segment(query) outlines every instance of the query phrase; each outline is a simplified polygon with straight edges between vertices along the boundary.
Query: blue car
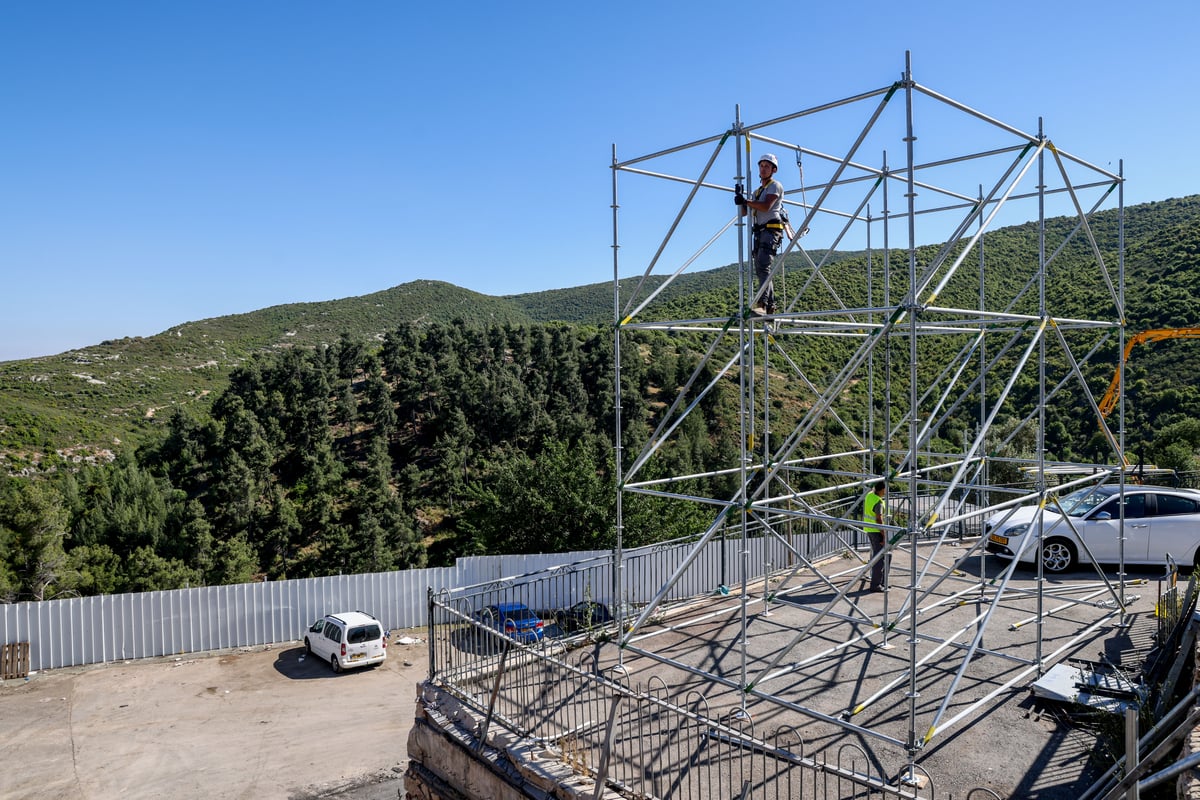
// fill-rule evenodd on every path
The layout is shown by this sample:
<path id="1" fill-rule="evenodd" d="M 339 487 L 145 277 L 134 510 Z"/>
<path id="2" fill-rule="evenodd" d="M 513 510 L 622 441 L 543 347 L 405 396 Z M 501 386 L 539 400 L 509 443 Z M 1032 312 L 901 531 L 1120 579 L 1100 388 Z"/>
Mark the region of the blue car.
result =
<path id="1" fill-rule="evenodd" d="M 544 637 L 544 621 L 523 603 L 502 603 L 488 606 L 480 610 L 477 615 L 482 623 L 522 643 L 535 643 Z"/>

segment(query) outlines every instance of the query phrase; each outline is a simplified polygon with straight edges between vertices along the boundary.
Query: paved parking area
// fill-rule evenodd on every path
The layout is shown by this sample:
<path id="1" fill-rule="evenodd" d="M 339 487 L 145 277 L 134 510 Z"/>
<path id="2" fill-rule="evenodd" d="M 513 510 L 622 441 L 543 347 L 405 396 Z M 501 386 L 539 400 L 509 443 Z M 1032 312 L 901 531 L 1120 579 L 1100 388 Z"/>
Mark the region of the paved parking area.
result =
<path id="1" fill-rule="evenodd" d="M 105 798 L 316 798 L 395 799 L 407 761 L 405 746 L 413 715 L 416 685 L 428 672 L 428 652 L 424 641 L 402 643 L 425 635 L 423 631 L 393 631 L 387 661 L 381 666 L 334 674 L 328 665 L 306 657 L 300 643 L 52 670 L 0 685 L 0 734 L 6 762 L 0 773 L 0 797 L 98 800 Z"/>
<path id="2" fill-rule="evenodd" d="M 298 643 L 55 670 L 0 684 L 0 737 L 6 759 L 0 782 L 2 798 L 310 798 L 393 800 L 400 795 L 417 685 L 428 671 L 425 630 L 393 631 L 386 664 L 335 676 L 326 664 L 305 658 Z M 779 659 L 784 672 L 761 682 L 761 690 L 834 716 L 865 702 L 886 686 L 905 676 L 908 660 L 907 618 L 901 615 L 886 635 L 869 620 L 883 621 L 884 595 L 854 594 L 853 601 L 867 616 L 848 620 L 844 604 L 814 623 L 833 590 L 817 589 L 782 595 L 767 616 L 751 603 L 747 624 L 749 675 L 760 674 L 810 624 L 804 642 Z M 1003 797 L 1074 798 L 1087 784 L 1097 736 L 1032 700 L 1023 680 L 931 740 L 919 760 L 935 776 L 937 796 L 965 797 L 971 787 L 989 787 Z M 724 611 L 737 597 L 716 597 L 669 621 L 641 645 L 740 683 L 740 613 Z M 1027 619 L 1036 601 L 1016 593 L 998 609 L 984 639 L 989 652 L 970 663 L 948 717 L 996 688 L 1033 653 L 1034 627 L 1010 628 L 1012 622 Z M 1132 664 L 1146 651 L 1153 629 L 1158 570 L 1141 570 L 1128 628 L 1105 622 L 1074 646 L 1070 655 Z M 797 725 L 816 753 L 848 740 L 870 748 L 885 775 L 904 762 L 904 750 L 866 735 L 759 706 L 751 710 L 765 726 Z M 917 702 L 918 737 L 923 736 L 962 660 L 958 646 L 920 672 Z M 908 685 L 902 681 L 854 717 L 864 725 L 901 741 L 908 735 Z M 970 594 L 920 613 L 919 631 L 941 636 L 962 630 L 979 611 Z M 632 683 L 653 672 L 679 690 L 700 688 L 717 704 L 737 705 L 739 693 L 702 685 L 693 673 L 670 674 L 662 665 L 626 655 Z M 1095 609 L 1072 608 L 1066 595 L 1098 580 L 1094 572 L 1080 571 L 1051 581 L 1046 606 L 1067 605 L 1060 617 L 1095 616 Z M 960 581 L 937 589 L 943 597 L 965 587 L 986 587 L 1001 565 L 967 560 Z M 1080 625 L 1077 619 L 1061 631 L 1055 622 L 1043 630 L 1048 652 Z M 859 635 L 856 646 L 810 662 L 809 656 Z M 902 609 L 908 592 L 895 587 L 885 598 L 891 615 Z M 613 647 L 591 648 L 603 667 L 615 661 Z M 1024 570 L 1013 588 L 1031 588 L 1032 574 Z M 924 638 L 918 643 L 923 655 L 935 645 Z"/>

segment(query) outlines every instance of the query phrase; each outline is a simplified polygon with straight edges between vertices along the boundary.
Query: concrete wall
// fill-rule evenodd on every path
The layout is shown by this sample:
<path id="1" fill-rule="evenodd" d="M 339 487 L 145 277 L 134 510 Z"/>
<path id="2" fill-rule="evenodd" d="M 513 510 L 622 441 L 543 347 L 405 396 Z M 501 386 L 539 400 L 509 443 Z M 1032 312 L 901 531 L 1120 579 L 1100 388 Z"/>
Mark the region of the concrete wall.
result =
<path id="1" fill-rule="evenodd" d="M 414 725 L 410 732 L 407 747 L 409 766 L 405 776 L 406 796 L 418 800 L 461 800 L 465 799 L 518 800 L 533 798 L 540 800 L 583 800 L 594 797 L 595 785 L 593 781 L 577 774 L 561 760 L 561 754 L 543 744 L 521 739 L 496 724 L 492 726 L 482 747 L 477 750 L 483 720 L 451 695 L 428 682 L 419 685 Z M 620 796 L 607 790 L 600 796 L 606 800 L 620 800 Z"/>

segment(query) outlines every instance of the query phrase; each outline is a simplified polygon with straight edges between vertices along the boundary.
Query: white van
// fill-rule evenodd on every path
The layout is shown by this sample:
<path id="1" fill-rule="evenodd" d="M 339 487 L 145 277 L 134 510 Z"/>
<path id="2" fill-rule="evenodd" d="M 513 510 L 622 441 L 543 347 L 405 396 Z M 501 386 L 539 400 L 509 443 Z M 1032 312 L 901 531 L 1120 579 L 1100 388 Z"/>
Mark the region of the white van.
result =
<path id="1" fill-rule="evenodd" d="M 327 615 L 313 623 L 305 634 L 304 639 L 306 653 L 328 662 L 335 673 L 344 669 L 382 663 L 386 657 L 386 630 L 377 618 L 359 611 Z"/>

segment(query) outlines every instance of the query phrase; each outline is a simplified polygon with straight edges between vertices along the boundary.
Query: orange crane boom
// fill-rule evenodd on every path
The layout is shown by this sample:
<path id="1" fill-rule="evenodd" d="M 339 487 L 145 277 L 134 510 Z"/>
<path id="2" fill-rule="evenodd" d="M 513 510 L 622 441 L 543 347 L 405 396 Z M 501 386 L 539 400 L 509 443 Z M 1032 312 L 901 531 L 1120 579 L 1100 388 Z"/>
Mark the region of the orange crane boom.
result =
<path id="1" fill-rule="evenodd" d="M 1122 367 L 1127 362 L 1133 347 L 1142 342 L 1155 342 L 1175 338 L 1200 338 L 1200 328 L 1190 328 L 1181 328 L 1152 329 L 1141 332 L 1130 338 L 1125 346 L 1121 361 L 1113 377 L 1107 390 L 1099 404 L 1099 410 L 1102 418 L 1107 418 L 1115 408 L 1119 396 L 1121 385 Z"/>

